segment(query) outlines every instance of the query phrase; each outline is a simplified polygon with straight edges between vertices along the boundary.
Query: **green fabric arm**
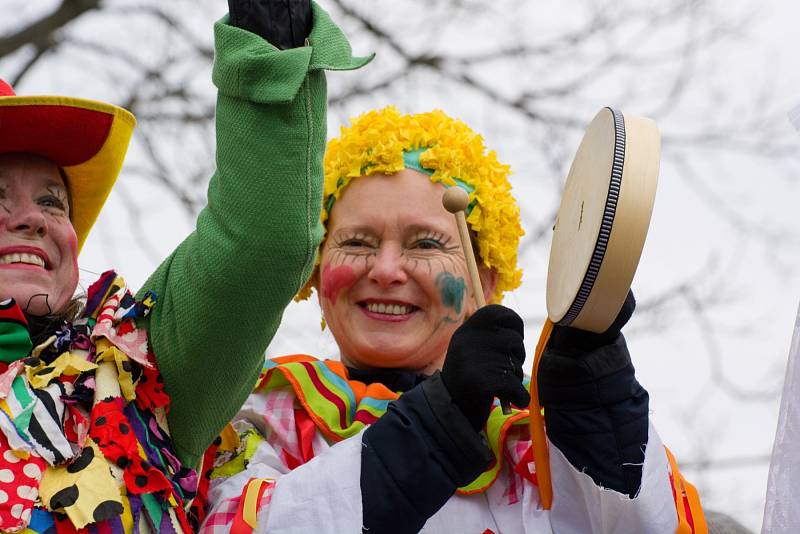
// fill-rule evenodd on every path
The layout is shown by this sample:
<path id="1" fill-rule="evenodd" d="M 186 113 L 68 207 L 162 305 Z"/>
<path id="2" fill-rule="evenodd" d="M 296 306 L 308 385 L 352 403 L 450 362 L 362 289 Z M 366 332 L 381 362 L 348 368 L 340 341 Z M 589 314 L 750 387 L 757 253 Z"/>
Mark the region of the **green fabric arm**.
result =
<path id="1" fill-rule="evenodd" d="M 275 334 L 286 306 L 311 274 L 324 229 L 319 220 L 322 195 L 322 162 L 326 132 L 326 87 L 323 69 L 339 70 L 359 68 L 372 58 L 353 58 L 347 40 L 322 9 L 314 5 L 314 22 L 307 47 L 280 51 L 256 35 L 227 24 L 227 16 L 215 25 L 216 51 L 213 80 L 219 91 L 216 122 L 217 170 L 209 183 L 207 207 L 199 214 L 195 229 L 150 277 L 140 292 L 155 291 L 158 301 L 147 324 L 151 345 L 172 402 L 168 419 L 175 448 L 185 465 L 195 466 L 203 452 L 239 408 L 254 385 L 263 364 L 263 352 Z"/>

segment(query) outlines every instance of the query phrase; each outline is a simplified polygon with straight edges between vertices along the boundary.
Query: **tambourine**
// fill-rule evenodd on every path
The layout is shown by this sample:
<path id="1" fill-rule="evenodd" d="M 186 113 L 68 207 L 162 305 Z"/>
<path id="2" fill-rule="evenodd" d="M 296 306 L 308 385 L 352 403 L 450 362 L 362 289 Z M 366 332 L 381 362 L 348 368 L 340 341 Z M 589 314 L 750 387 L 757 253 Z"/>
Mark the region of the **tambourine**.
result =
<path id="1" fill-rule="evenodd" d="M 574 327 L 594 332 L 603 332 L 611 325 L 625 300 L 639 262 L 650 222 L 655 197 L 660 157 L 660 135 L 655 122 L 649 119 L 624 114 L 614 109 L 604 108 L 591 121 L 578 149 L 569 172 L 554 229 L 549 261 L 546 301 L 549 318 L 554 324 Z"/>

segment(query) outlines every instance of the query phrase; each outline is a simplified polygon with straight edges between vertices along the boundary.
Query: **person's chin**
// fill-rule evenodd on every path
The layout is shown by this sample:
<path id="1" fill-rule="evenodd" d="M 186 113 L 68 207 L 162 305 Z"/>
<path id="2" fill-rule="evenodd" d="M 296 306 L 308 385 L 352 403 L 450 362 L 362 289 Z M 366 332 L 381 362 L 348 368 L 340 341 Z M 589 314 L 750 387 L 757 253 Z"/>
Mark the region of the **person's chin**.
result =
<path id="1" fill-rule="evenodd" d="M 402 342 L 402 339 L 393 336 L 381 335 L 376 336 L 371 336 L 363 342 L 357 351 L 361 357 L 357 360 L 364 365 L 369 367 L 380 368 L 400 368 L 407 369 L 416 368 L 418 364 L 423 365 L 414 356 L 417 352 L 418 347 L 413 347 Z"/>
<path id="2" fill-rule="evenodd" d="M 29 314 L 39 316 L 48 315 L 56 312 L 60 305 L 52 296 L 53 293 L 50 287 L 46 287 L 38 284 L 32 284 L 20 283 L 9 285 L 15 289 L 8 291 L 4 290 L 10 286 L 6 284 L 7 279 L 0 274 L 0 300 L 5 300 L 13 298 L 22 311 Z"/>

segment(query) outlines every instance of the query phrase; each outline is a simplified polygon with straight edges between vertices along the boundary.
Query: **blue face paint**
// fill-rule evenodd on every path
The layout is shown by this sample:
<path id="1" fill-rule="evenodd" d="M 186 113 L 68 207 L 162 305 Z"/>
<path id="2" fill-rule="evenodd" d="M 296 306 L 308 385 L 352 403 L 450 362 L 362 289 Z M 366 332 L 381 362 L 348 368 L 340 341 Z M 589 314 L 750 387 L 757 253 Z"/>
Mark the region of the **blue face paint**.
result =
<path id="1" fill-rule="evenodd" d="M 450 272 L 441 272 L 436 279 L 436 285 L 439 290 L 442 301 L 445 306 L 454 309 L 456 314 L 460 314 L 466 289 L 465 280 L 461 277 L 456 278 Z"/>

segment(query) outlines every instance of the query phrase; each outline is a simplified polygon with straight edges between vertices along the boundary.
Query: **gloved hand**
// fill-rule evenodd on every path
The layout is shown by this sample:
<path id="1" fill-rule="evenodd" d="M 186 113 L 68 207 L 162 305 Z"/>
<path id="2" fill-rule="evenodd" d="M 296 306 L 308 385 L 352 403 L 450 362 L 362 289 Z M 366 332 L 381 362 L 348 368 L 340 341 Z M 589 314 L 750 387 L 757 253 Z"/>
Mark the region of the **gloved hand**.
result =
<path id="1" fill-rule="evenodd" d="M 548 348 L 559 353 L 568 355 L 573 354 L 577 355 L 591 351 L 614 342 L 620 333 L 622 328 L 632 316 L 636 306 L 636 302 L 632 290 L 629 290 L 625 300 L 617 316 L 607 330 L 601 333 L 596 333 L 570 327 L 555 325 L 548 341 Z"/>
<path id="2" fill-rule="evenodd" d="M 312 16 L 310 0 L 228 0 L 230 23 L 235 26 L 249 31 L 262 37 L 276 47 L 282 50 L 303 46 L 306 38 L 309 34 L 312 26 Z"/>
<path id="3" fill-rule="evenodd" d="M 629 292 L 623 305 L 612 325 L 604 332 L 599 334 L 568 327 L 555 326 L 540 362 L 537 375 L 539 399 L 544 409 L 546 431 L 549 439 L 577 470 L 590 476 L 598 486 L 612 489 L 633 498 L 640 489 L 645 450 L 648 440 L 648 395 L 635 378 L 635 371 L 621 329 L 630 318 L 635 308 L 634 293 Z"/>
<path id="4" fill-rule="evenodd" d="M 512 309 L 497 305 L 489 305 L 480 309 L 455 331 L 451 339 L 441 376 L 442 380 L 452 399 L 477 432 L 481 430 L 485 424 L 495 397 L 521 407 L 527 406 L 530 400 L 529 393 L 522 384 L 523 374 L 522 367 L 525 357 L 523 342 L 523 321 Z"/>

